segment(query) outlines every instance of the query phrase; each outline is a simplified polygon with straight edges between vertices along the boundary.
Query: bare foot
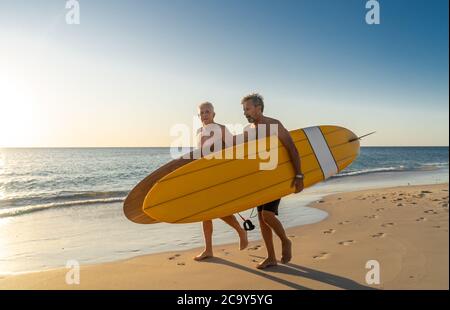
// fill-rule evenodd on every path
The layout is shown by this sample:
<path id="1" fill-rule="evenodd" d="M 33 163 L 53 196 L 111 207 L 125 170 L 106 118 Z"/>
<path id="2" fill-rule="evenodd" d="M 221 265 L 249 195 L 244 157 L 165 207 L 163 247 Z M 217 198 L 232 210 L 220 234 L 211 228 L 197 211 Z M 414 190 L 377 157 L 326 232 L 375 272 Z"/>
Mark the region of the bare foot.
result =
<path id="1" fill-rule="evenodd" d="M 248 244 L 247 231 L 243 230 L 244 231 L 239 234 L 240 238 L 240 250 L 245 250 L 243 249 L 247 248 Z"/>
<path id="2" fill-rule="evenodd" d="M 213 253 L 209 251 L 205 251 L 207 250 L 204 251 L 198 255 L 194 257 L 194 260 L 199 261 L 201 261 L 205 259 L 213 257 Z"/>
<path id="3" fill-rule="evenodd" d="M 284 264 L 288 263 L 291 260 L 292 256 L 292 243 L 288 238 L 287 241 L 282 243 L 282 255 L 281 262 Z"/>
<path id="4" fill-rule="evenodd" d="M 266 259 L 258 264 L 257 264 L 256 268 L 259 269 L 263 269 L 274 266 L 277 266 L 277 262 L 276 259 L 268 258 L 266 258 Z"/>

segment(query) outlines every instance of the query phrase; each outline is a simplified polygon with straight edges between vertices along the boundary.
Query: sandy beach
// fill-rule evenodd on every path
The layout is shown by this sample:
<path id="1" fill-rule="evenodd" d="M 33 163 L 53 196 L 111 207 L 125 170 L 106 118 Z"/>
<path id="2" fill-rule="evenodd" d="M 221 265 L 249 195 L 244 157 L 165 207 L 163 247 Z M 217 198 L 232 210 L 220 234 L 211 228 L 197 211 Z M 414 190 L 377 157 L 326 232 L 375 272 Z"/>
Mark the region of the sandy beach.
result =
<path id="1" fill-rule="evenodd" d="M 448 184 L 384 188 L 330 195 L 312 205 L 329 213 L 326 219 L 317 223 L 288 229 L 288 234 L 293 242 L 293 259 L 289 264 L 276 266 L 262 271 L 254 268 L 265 256 L 263 241 L 251 242 L 247 250 L 239 251 L 237 243 L 215 247 L 215 257 L 198 263 L 192 259 L 201 249 L 148 255 L 110 263 L 81 266 L 80 285 L 67 285 L 65 281 L 67 269 L 61 269 L 0 277 L 0 289 L 226 289 L 249 290 L 272 289 L 449 289 Z M 366 263 L 375 259 L 380 265 L 380 284 L 367 284 L 365 279 L 367 274 Z M 276 238 L 277 253 L 280 253 L 280 242 Z"/>

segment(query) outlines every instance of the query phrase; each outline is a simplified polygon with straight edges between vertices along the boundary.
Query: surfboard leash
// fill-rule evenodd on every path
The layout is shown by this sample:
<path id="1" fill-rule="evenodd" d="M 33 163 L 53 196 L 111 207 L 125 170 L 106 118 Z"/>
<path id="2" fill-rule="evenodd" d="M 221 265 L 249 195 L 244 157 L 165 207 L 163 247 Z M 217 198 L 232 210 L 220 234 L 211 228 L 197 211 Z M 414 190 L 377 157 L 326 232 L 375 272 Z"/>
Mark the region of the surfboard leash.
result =
<path id="1" fill-rule="evenodd" d="M 255 228 L 254 224 L 249 220 L 251 219 L 245 219 L 239 212 L 238 214 L 240 218 L 241 218 L 243 222 L 243 226 L 246 231 L 250 231 L 255 229 Z M 251 212 L 250 218 L 252 218 L 252 216 L 254 209 L 252 209 L 252 214 Z"/>

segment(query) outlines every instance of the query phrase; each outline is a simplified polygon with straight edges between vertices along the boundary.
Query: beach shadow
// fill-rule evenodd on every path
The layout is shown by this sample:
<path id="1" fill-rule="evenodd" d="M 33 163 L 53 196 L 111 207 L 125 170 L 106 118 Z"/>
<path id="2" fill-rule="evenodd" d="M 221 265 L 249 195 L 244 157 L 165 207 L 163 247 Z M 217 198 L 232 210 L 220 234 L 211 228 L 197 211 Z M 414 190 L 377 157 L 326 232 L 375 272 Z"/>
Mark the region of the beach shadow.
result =
<path id="1" fill-rule="evenodd" d="M 212 263 L 225 265 L 234 268 L 262 277 L 297 290 L 312 290 L 309 288 L 293 282 L 288 281 L 266 273 L 257 269 L 249 268 L 226 260 L 221 258 L 213 257 L 206 260 L 202 261 L 202 263 Z M 280 266 L 271 267 L 274 269 L 278 268 Z"/>
<path id="2" fill-rule="evenodd" d="M 290 263 L 284 265 L 279 265 L 279 270 L 272 270 L 268 269 L 268 272 L 277 272 L 305 278 L 317 281 L 331 285 L 342 289 L 349 290 L 379 290 L 376 288 L 372 287 L 361 284 L 353 280 L 340 276 L 320 271 Z"/>
<path id="3" fill-rule="evenodd" d="M 281 273 L 313 280 L 331 285 L 346 290 L 378 290 L 378 289 L 360 284 L 350 279 L 328 273 L 297 265 L 290 263 L 286 265 L 279 265 L 268 268 L 263 271 L 243 266 L 220 258 L 215 257 L 204 261 L 206 263 L 212 263 L 221 264 L 254 274 L 297 290 L 311 290 L 311 288 L 306 287 L 297 283 L 285 280 L 275 276 L 273 273 Z M 251 255 L 252 256 L 260 258 L 259 256 Z"/>

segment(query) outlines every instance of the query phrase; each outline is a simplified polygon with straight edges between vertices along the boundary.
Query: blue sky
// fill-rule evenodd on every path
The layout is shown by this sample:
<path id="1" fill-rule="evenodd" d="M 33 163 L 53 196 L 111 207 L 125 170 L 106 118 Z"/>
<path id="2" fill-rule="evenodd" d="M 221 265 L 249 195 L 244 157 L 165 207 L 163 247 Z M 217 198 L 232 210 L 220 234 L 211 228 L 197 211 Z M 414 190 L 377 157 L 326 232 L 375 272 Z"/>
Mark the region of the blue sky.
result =
<path id="1" fill-rule="evenodd" d="M 365 24 L 366 0 L 288 1 L 122 1 L 80 0 L 81 25 L 65 24 L 65 0 L 53 0 L 34 2 L 18 0 L 12 1 L 0 0 L 0 6 L 0 77 L 4 95 L 0 99 L 3 121 L 0 131 L 0 146 L 166 146 L 171 144 L 170 127 L 177 123 L 184 123 L 190 126 L 198 103 L 208 100 L 215 104 L 218 122 L 228 124 L 245 123 L 239 98 L 255 90 L 266 98 L 266 115 L 278 118 L 290 129 L 322 124 L 334 124 L 346 127 L 361 135 L 374 130 L 378 133 L 365 140 L 362 145 L 448 145 L 448 67 L 448 0 L 422 1 L 390 0 L 379 1 L 381 9 L 381 25 Z"/>

